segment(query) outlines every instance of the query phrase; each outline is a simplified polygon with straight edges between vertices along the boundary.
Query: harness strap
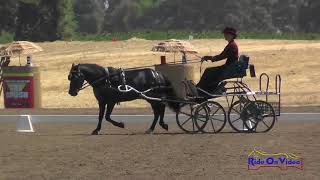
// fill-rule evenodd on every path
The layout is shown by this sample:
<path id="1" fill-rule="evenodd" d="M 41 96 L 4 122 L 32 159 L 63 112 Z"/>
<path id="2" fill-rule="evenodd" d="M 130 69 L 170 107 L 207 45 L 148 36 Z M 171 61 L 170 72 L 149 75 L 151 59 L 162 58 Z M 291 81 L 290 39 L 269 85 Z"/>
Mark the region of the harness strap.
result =
<path id="1" fill-rule="evenodd" d="M 109 87 L 111 86 L 110 75 L 109 67 L 107 67 L 106 69 L 105 67 L 106 78 L 106 82 Z"/>
<path id="2" fill-rule="evenodd" d="M 160 74 L 156 71 L 152 71 L 154 75 L 154 77 L 156 81 L 158 87 L 160 87 L 161 83 L 161 81 Z"/>
<path id="3" fill-rule="evenodd" d="M 126 85 L 126 81 L 125 72 L 122 68 L 119 68 L 120 78 L 121 83 L 124 87 Z"/>

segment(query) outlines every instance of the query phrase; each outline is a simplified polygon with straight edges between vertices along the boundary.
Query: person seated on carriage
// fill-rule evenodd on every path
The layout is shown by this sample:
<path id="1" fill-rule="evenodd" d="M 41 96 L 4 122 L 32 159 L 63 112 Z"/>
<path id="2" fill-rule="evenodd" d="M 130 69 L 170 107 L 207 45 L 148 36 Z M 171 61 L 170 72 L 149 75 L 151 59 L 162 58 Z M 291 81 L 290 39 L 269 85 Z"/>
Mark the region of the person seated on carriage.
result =
<path id="1" fill-rule="evenodd" d="M 228 44 L 220 54 L 213 56 L 206 56 L 202 57 L 201 61 L 206 61 L 211 60 L 212 62 L 216 62 L 225 59 L 227 59 L 225 64 L 221 66 L 215 67 L 206 68 L 200 80 L 196 86 L 210 93 L 221 93 L 221 91 L 224 91 L 224 85 L 226 84 L 219 84 L 224 78 L 223 79 L 223 74 L 227 67 L 234 63 L 238 61 L 239 57 L 239 53 L 237 44 L 236 44 L 235 40 L 237 36 L 237 32 L 234 28 L 228 27 L 226 27 L 222 32 L 224 35 L 225 40 L 228 41 Z"/>

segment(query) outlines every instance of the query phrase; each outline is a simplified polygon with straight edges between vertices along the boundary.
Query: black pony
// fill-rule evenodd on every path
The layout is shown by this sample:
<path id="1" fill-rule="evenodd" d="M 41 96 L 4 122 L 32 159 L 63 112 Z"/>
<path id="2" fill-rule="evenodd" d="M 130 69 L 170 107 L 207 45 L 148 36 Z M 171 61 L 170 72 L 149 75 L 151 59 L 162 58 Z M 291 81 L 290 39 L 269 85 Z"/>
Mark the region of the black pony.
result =
<path id="1" fill-rule="evenodd" d="M 144 99 L 139 93 L 133 91 L 127 92 L 120 92 L 117 88 L 121 85 L 129 85 L 140 91 L 152 90 L 147 92 L 146 95 L 150 97 L 161 98 L 171 98 L 175 97 L 175 93 L 171 86 L 171 83 L 162 74 L 151 69 L 142 69 L 122 70 L 111 67 L 105 68 L 95 64 L 84 64 L 74 65 L 73 63 L 68 78 L 70 82 L 69 93 L 72 96 L 77 96 L 78 92 L 86 87 L 83 82 L 86 81 L 93 89 L 94 94 L 99 104 L 99 121 L 96 129 L 92 133 L 93 135 L 97 135 L 101 129 L 102 120 L 105 113 L 105 109 L 107 104 L 105 119 L 115 126 L 124 128 L 124 123 L 112 120 L 110 116 L 116 103 L 134 100 L 137 99 Z M 168 131 L 168 125 L 163 121 L 166 104 L 160 101 L 150 100 L 146 100 L 150 103 L 154 113 L 154 119 L 152 125 L 145 133 L 152 133 L 159 118 L 160 117 L 159 125 Z M 175 112 L 179 111 L 179 103 L 167 102 L 168 106 Z"/>

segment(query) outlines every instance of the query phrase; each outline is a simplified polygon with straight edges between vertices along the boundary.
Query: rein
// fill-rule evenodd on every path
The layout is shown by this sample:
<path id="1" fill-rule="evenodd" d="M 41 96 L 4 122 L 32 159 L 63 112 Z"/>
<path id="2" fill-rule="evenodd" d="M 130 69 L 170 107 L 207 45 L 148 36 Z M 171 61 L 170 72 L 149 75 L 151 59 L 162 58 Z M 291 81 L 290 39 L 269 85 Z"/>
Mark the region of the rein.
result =
<path id="1" fill-rule="evenodd" d="M 107 77 L 108 76 L 104 76 L 92 82 L 92 84 L 90 84 L 87 82 L 84 84 L 83 85 L 79 90 L 79 91 L 85 89 L 90 86 L 95 86 L 93 85 L 101 81 Z"/>
<path id="2" fill-rule="evenodd" d="M 108 83 L 110 83 L 109 79 L 107 78 L 110 78 L 110 73 L 108 68 L 105 68 L 106 75 L 105 75 L 102 77 L 92 82 L 92 84 L 90 84 L 87 82 L 84 84 L 82 86 L 79 90 L 79 91 L 84 89 L 90 86 L 92 86 L 92 87 L 97 83 L 105 79 L 106 78 Z"/>

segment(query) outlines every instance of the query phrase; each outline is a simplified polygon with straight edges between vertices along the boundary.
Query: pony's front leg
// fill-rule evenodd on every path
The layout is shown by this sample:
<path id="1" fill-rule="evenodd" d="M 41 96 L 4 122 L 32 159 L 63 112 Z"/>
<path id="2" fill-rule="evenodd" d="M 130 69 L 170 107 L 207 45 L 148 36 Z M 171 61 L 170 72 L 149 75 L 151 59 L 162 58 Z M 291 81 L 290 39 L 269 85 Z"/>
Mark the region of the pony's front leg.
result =
<path id="1" fill-rule="evenodd" d="M 106 121 L 107 121 L 114 125 L 115 126 L 122 128 L 123 128 L 125 127 L 123 122 L 117 122 L 111 119 L 111 114 L 115 105 L 115 103 L 110 103 L 107 105 L 107 109 L 105 117 Z"/>
<path id="2" fill-rule="evenodd" d="M 97 127 L 92 133 L 92 135 L 98 135 L 100 130 L 101 130 L 101 126 L 103 117 L 104 116 L 105 108 L 106 104 L 102 103 L 99 103 L 99 119 Z"/>

